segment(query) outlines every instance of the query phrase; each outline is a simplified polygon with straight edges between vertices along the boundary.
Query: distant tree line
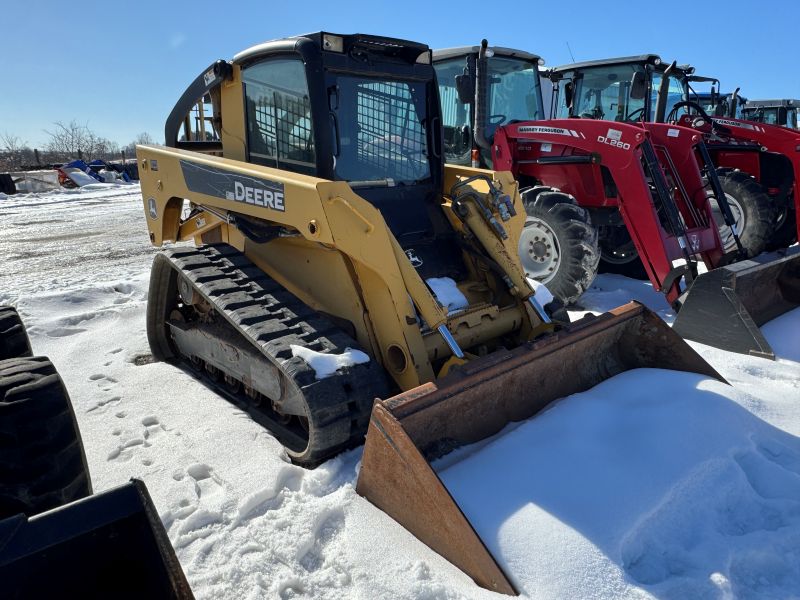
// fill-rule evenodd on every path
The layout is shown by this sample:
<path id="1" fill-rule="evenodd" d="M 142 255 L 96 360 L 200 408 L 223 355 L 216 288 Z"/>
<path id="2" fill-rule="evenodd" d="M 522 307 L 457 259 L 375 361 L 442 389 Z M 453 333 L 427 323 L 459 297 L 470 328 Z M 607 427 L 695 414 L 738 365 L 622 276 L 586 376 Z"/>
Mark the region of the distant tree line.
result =
<path id="1" fill-rule="evenodd" d="M 62 163 L 81 158 L 87 162 L 97 159 L 113 161 L 120 160 L 124 151 L 126 158 L 135 158 L 135 145 L 140 144 L 152 144 L 156 141 L 146 132 L 141 133 L 132 141 L 124 146 L 100 136 L 91 130 L 87 124 L 81 124 L 73 120 L 68 123 L 56 122 L 50 130 L 45 130 L 48 140 L 43 148 L 35 149 L 22 139 L 7 132 L 0 134 L 0 172 Z"/>

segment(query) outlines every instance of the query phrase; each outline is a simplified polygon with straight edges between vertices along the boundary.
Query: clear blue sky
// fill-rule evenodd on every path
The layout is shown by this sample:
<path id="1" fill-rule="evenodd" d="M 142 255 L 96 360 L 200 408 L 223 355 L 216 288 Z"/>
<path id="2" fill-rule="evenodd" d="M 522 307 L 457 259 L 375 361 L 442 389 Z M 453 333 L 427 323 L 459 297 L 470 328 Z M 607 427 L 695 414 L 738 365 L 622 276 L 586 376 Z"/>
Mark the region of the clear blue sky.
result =
<path id="1" fill-rule="evenodd" d="M 208 65 L 261 41 L 318 30 L 346 33 L 368 33 L 398 37 L 426 43 L 435 48 L 478 43 L 483 36 L 493 45 L 516 47 L 542 55 L 549 66 L 570 62 L 568 41 L 576 61 L 653 52 L 668 60 L 694 64 L 701 73 L 720 77 L 724 92 L 738 84 L 748 98 L 799 97 L 796 51 L 800 6 L 797 0 L 674 3 L 594 1 L 505 2 L 493 0 L 452 2 L 406 0 L 387 2 L 272 0 L 258 2 L 142 0 L 131 2 L 72 4 L 50 0 L 8 0 L 2 9 L 3 23 L 0 45 L 0 133 L 7 131 L 40 148 L 53 121 L 74 119 L 87 124 L 98 134 L 125 145 L 143 130 L 162 141 L 164 120 L 186 86 Z M 656 24 L 643 12 L 657 7 L 675 18 Z M 513 7 L 514 14 L 502 14 Z"/>

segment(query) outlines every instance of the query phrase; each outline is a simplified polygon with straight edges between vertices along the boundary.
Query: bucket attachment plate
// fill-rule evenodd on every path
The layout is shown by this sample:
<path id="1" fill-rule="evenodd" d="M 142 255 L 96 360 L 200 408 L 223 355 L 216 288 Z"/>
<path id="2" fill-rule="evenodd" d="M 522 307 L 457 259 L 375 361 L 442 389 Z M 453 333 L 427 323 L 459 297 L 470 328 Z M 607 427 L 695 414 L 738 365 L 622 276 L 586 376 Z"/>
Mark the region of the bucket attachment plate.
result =
<path id="1" fill-rule="evenodd" d="M 373 409 L 356 490 L 441 555 L 468 574 L 481 587 L 507 594 L 517 594 L 517 589 L 493 557 L 429 463 L 459 447 L 485 439 L 501 431 L 509 423 L 528 419 L 557 399 L 586 390 L 618 373 L 637 368 L 660 368 L 693 372 L 723 381 L 725 380 L 655 314 L 636 302 L 596 317 L 586 317 L 554 335 L 509 351 L 499 351 L 457 367 L 437 382 L 425 384 L 386 400 L 378 400 Z"/>
<path id="2" fill-rule="evenodd" d="M 724 266 L 698 276 L 687 293 L 672 328 L 684 338 L 728 351 L 776 359 L 773 350 L 759 329 L 763 324 L 800 305 L 800 248 L 795 247 L 781 253 L 764 254 L 753 259 Z"/>
<path id="3" fill-rule="evenodd" d="M 0 577 L 3 598 L 154 598 L 190 600 L 194 597 L 146 488 L 141 481 L 134 479 L 129 483 L 101 494 L 96 494 L 29 518 L 21 514 L 0 521 Z"/>

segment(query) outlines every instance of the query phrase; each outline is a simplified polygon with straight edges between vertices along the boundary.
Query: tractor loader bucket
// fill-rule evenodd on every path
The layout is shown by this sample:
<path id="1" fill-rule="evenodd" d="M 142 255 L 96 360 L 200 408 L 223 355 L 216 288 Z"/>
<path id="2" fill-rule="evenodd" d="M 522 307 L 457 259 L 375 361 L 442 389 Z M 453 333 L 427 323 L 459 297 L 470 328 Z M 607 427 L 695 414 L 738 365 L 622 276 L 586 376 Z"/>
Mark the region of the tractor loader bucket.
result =
<path id="1" fill-rule="evenodd" d="M 697 277 L 688 292 L 673 325 L 673 330 L 684 338 L 729 351 L 775 359 L 775 354 L 758 327 L 800 305 L 800 248 L 794 247 L 780 253 L 767 254 L 712 270 Z"/>
<path id="2" fill-rule="evenodd" d="M 134 479 L 129 483 L 106 492 L 96 494 L 29 518 L 22 514 L 0 520 L 0 580 L 3 598 L 136 598 L 193 599 L 193 595 L 145 486 L 142 482 Z"/>
<path id="3" fill-rule="evenodd" d="M 454 449 L 490 437 L 510 423 L 529 418 L 555 400 L 585 390 L 626 370 L 644 367 L 683 370 L 725 380 L 655 314 L 634 301 L 601 316 L 585 318 L 545 340 L 533 342 L 510 351 L 500 351 L 452 369 L 448 375 L 434 383 L 428 383 L 388 399 L 376 401 L 373 408 L 356 491 L 401 524 L 415 536 L 469 575 L 479 586 L 509 595 L 518 591 L 500 567 L 431 466 L 431 462 Z"/>

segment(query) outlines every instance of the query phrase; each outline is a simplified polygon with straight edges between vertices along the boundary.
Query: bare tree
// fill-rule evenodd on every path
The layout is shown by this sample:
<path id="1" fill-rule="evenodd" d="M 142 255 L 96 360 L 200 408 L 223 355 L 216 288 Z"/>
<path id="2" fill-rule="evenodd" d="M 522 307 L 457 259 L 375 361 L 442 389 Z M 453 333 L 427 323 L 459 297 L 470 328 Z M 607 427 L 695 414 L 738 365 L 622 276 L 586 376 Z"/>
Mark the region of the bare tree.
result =
<path id="1" fill-rule="evenodd" d="M 27 158 L 32 152 L 28 146 L 27 142 L 16 136 L 7 132 L 5 132 L 0 135 L 0 169 L 5 170 L 16 170 L 20 168 Z"/>
<path id="2" fill-rule="evenodd" d="M 139 145 L 143 145 L 154 144 L 156 143 L 150 134 L 146 132 L 141 132 L 143 133 L 138 134 L 134 140 L 132 144 Z"/>
<path id="3" fill-rule="evenodd" d="M 126 146 L 123 149 L 125 153 L 128 158 L 135 158 L 135 149 L 136 145 L 151 145 L 157 143 L 150 134 L 146 132 L 142 132 L 137 135 L 132 142 L 131 142 Z"/>
<path id="4" fill-rule="evenodd" d="M 87 125 L 80 125 L 74 119 L 67 124 L 59 121 L 55 123 L 53 131 L 45 130 L 45 132 L 50 138 L 46 146 L 46 150 L 56 156 L 60 159 L 65 160 L 72 158 L 77 158 L 80 152 L 84 152 L 90 144 L 90 140 L 93 136 Z"/>

